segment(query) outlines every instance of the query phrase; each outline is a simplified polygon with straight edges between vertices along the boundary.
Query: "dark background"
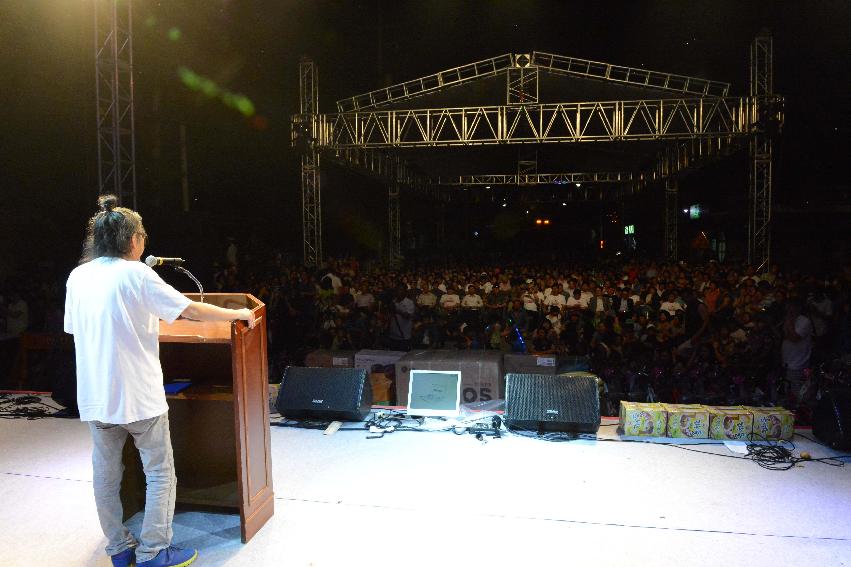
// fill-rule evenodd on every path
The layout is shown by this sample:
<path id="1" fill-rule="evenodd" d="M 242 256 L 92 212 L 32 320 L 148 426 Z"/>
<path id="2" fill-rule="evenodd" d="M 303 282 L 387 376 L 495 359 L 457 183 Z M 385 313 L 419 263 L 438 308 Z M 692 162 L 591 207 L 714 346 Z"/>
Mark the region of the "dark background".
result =
<path id="1" fill-rule="evenodd" d="M 298 111 L 298 60 L 309 54 L 319 66 L 320 111 L 332 112 L 338 99 L 501 54 L 536 50 L 729 82 L 734 95 L 747 94 L 749 44 L 763 26 L 774 34 L 775 91 L 786 97 L 786 120 L 774 168 L 774 258 L 820 268 L 834 268 L 847 254 L 849 207 L 848 161 L 851 39 L 848 2 L 638 1 L 634 2 L 472 1 L 189 0 L 171 1 L 135 0 L 134 5 L 138 207 L 152 236 L 151 253 L 188 257 L 202 274 L 224 250 L 226 236 L 236 236 L 245 247 L 251 240 L 301 257 L 301 204 L 298 156 L 290 146 L 289 116 Z M 0 0 L 0 190 L 3 196 L 0 229 L 0 272 L 4 277 L 36 269 L 59 276 L 71 269 L 78 258 L 85 220 L 93 213 L 97 193 L 93 14 L 91 2 L 78 0 Z M 555 188 L 467 192 L 448 206 L 447 247 L 455 250 L 577 252 L 591 247 L 590 230 L 608 222 L 604 233 L 614 243 L 622 222 L 634 223 L 644 253 L 661 253 L 662 191 L 657 187 L 619 207 L 609 203 L 561 203 Z M 321 177 L 326 254 L 379 255 L 386 239 L 386 188 L 359 175 L 328 166 Z M 681 206 L 700 202 L 710 213 L 699 221 L 681 224 L 683 246 L 700 230 L 727 234 L 729 256 L 744 254 L 748 168 L 746 152 L 688 176 L 681 184 Z M 541 148 L 538 171 L 614 170 L 647 162 L 652 146 L 597 144 L 568 149 L 561 145 Z M 446 149 L 409 155 L 431 174 L 510 173 L 516 169 L 516 148 Z M 423 234 L 410 256 L 435 250 L 429 240 L 438 207 L 417 197 L 406 197 L 402 206 L 402 229 L 406 247 Z M 256 113 L 252 118 L 185 86 L 177 74 L 182 66 L 252 100 Z M 541 81 L 541 99 L 571 101 L 590 96 L 637 98 L 634 91 L 588 86 L 586 81 Z M 417 99 L 424 106 L 500 101 L 505 88 L 502 79 L 434 98 Z M 191 211 L 181 211 L 179 124 L 186 124 Z M 532 229 L 529 218 L 542 215 L 554 220 L 548 230 Z"/>

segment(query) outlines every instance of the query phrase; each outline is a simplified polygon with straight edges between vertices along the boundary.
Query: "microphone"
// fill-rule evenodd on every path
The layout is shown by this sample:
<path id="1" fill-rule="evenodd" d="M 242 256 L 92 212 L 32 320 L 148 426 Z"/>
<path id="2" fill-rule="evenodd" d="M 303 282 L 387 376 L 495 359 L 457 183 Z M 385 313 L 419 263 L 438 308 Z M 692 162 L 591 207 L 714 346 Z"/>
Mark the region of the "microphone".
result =
<path id="1" fill-rule="evenodd" d="M 165 265 L 169 265 L 179 267 L 186 262 L 181 258 L 156 257 L 150 254 L 145 260 L 145 264 L 150 267 Z"/>

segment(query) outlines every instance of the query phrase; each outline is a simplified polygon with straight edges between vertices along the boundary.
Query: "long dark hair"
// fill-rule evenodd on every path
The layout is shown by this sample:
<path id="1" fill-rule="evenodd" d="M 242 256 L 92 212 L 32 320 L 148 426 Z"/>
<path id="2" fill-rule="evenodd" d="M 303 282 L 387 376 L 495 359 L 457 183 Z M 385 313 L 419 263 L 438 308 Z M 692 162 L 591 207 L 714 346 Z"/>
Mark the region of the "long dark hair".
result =
<path id="1" fill-rule="evenodd" d="M 132 245 L 132 238 L 134 234 L 139 233 L 146 237 L 141 216 L 136 212 L 130 209 L 117 206 L 119 200 L 113 195 L 101 195 L 98 199 L 99 210 L 88 222 L 81 260 L 80 264 L 102 257 L 122 257 L 129 253 Z"/>

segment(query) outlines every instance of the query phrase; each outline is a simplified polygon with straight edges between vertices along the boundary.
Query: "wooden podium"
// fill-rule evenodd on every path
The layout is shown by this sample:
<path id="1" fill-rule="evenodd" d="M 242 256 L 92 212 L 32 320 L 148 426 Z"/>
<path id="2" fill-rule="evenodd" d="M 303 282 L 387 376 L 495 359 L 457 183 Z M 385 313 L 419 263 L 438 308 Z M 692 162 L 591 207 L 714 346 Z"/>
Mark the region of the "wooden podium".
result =
<path id="1" fill-rule="evenodd" d="M 179 393 L 167 396 L 171 434 L 178 485 L 176 499 L 178 506 L 182 504 L 239 510 L 242 543 L 251 539 L 274 513 L 270 444 L 266 314 L 265 305 L 249 294 L 204 294 L 204 302 L 223 307 L 252 309 L 258 322 L 251 330 L 244 321 L 226 322 L 199 322 L 181 319 L 170 325 L 160 320 L 160 358 L 166 383 L 188 381 L 191 385 Z M 138 454 L 130 437 L 124 451 L 125 474 L 122 485 L 122 498 L 125 520 L 144 508 L 145 479 Z M 192 300 L 200 301 L 200 294 L 185 294 Z"/>

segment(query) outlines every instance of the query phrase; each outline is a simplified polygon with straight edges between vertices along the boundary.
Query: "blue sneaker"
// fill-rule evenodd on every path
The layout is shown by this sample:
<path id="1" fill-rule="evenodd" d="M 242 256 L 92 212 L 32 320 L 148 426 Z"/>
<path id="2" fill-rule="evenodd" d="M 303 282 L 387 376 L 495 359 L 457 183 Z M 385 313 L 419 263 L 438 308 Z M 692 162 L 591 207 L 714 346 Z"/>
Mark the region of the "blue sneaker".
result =
<path id="1" fill-rule="evenodd" d="M 198 551 L 194 549 L 184 549 L 173 546 L 163 549 L 153 558 L 147 561 L 137 563 L 137 567 L 185 567 L 192 563 L 198 556 Z"/>
<path id="2" fill-rule="evenodd" d="M 111 556 L 110 556 L 114 567 L 130 567 L 135 564 L 135 548 L 129 548 L 119 553 Z"/>

